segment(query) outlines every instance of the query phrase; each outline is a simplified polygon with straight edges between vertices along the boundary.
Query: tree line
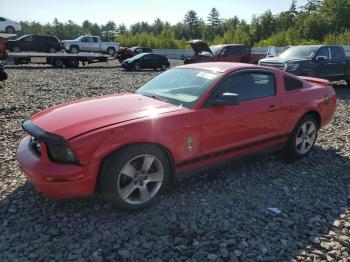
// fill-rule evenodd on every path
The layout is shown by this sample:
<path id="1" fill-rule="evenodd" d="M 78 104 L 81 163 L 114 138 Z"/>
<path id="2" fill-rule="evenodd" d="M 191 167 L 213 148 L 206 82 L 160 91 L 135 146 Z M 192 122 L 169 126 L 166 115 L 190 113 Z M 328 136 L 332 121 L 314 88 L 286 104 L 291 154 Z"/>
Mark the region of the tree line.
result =
<path id="1" fill-rule="evenodd" d="M 347 16 L 350 12 L 350 0 L 308 0 L 305 5 L 299 6 L 297 0 L 292 0 L 289 9 L 278 14 L 274 14 L 269 10 L 258 16 L 254 15 L 249 23 L 235 14 L 232 18 L 222 19 L 219 10 L 213 7 L 205 20 L 199 17 L 195 10 L 189 10 L 184 16 L 183 20 L 173 25 L 158 18 L 153 23 L 139 22 L 132 24 L 129 28 L 124 24 L 120 24 L 110 21 L 103 25 L 98 25 L 87 20 L 79 25 L 70 20 L 64 23 L 55 18 L 53 22 L 44 25 L 37 22 L 21 22 L 22 34 L 32 33 L 37 34 L 48 34 L 55 35 L 61 39 L 72 39 L 85 34 L 101 36 L 104 40 L 115 41 L 124 46 L 133 46 L 137 45 L 155 48 L 187 48 L 186 41 L 193 39 L 202 39 L 211 44 L 234 43 L 249 44 L 256 47 L 297 45 L 298 44 L 317 44 L 321 43 L 332 44 L 350 44 L 350 20 Z"/>

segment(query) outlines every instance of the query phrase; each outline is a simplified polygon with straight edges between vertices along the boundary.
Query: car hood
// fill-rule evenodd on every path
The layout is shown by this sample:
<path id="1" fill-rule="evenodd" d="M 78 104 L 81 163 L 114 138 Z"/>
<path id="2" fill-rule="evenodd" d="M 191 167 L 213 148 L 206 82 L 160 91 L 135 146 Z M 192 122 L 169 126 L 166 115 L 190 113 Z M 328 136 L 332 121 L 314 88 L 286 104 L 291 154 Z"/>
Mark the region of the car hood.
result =
<path id="1" fill-rule="evenodd" d="M 308 59 L 286 59 L 270 58 L 264 58 L 266 59 L 261 59 L 260 62 L 265 62 L 280 63 L 284 63 L 288 64 L 296 62 L 300 62 L 309 61 Z"/>
<path id="2" fill-rule="evenodd" d="M 212 54 L 213 54 L 210 48 L 207 43 L 201 40 L 191 40 L 187 42 L 186 43 L 186 44 L 190 44 L 192 48 L 196 54 L 199 54 L 203 52 L 208 52 Z"/>
<path id="3" fill-rule="evenodd" d="M 36 114 L 31 117 L 31 121 L 36 125 L 46 131 L 52 133 L 62 136 L 66 139 L 69 139 L 84 133 L 97 129 L 111 125 L 132 120 L 185 109 L 162 101 L 136 94 L 118 94 L 116 95 L 106 96 L 89 99 L 79 100 L 49 108 Z"/>

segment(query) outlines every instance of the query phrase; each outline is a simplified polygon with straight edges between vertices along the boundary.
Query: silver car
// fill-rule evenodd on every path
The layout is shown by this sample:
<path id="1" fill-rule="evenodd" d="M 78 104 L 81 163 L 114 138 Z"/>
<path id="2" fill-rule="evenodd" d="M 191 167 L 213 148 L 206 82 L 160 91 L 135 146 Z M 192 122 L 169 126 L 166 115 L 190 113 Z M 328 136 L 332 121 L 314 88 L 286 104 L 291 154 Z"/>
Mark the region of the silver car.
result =
<path id="1" fill-rule="evenodd" d="M 71 53 L 88 52 L 93 52 L 104 53 L 108 54 L 114 57 L 119 49 L 120 45 L 114 42 L 102 42 L 99 36 L 81 36 L 74 40 L 66 40 L 62 41 L 63 44 L 66 50 Z"/>

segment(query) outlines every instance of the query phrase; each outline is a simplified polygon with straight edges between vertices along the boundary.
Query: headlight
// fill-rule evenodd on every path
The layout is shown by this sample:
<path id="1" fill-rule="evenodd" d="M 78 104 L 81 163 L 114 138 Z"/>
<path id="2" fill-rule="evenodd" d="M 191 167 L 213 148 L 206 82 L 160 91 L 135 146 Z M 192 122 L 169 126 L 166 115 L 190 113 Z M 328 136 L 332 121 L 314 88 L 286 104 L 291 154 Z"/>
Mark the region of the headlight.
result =
<path id="1" fill-rule="evenodd" d="M 300 64 L 287 64 L 287 69 L 285 70 L 290 71 L 296 71 L 298 69 L 299 65 Z"/>
<path id="2" fill-rule="evenodd" d="M 79 164 L 79 161 L 74 152 L 71 148 L 66 145 L 62 144 L 46 143 L 49 157 L 53 162 L 61 163 L 74 164 Z"/>

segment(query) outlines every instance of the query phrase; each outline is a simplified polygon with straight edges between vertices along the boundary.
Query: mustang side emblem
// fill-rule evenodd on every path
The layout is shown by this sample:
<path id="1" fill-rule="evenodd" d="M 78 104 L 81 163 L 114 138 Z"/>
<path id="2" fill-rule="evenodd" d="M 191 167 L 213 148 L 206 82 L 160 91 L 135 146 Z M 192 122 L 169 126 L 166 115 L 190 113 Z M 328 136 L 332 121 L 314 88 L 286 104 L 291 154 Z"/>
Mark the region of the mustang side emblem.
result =
<path id="1" fill-rule="evenodd" d="M 193 142 L 191 137 L 189 137 L 186 141 L 188 149 L 191 150 L 193 149 Z"/>

